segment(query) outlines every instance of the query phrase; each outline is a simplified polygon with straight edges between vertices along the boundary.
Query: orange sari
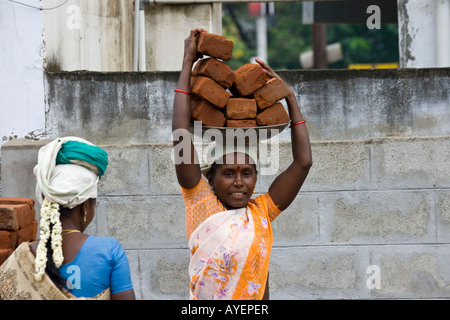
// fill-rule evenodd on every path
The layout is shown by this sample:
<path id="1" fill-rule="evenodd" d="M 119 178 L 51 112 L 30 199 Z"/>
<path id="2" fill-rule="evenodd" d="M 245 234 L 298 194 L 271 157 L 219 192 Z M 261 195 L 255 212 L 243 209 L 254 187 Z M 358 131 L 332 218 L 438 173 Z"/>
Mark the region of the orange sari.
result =
<path id="1" fill-rule="evenodd" d="M 203 176 L 199 185 L 192 189 L 182 189 L 186 208 L 187 228 L 191 258 L 189 267 L 190 285 L 190 299 L 259 300 L 263 297 L 268 274 L 269 260 L 273 239 L 271 223 L 281 212 L 274 204 L 268 193 L 251 200 L 246 208 L 226 211 L 212 192 L 207 180 Z"/>

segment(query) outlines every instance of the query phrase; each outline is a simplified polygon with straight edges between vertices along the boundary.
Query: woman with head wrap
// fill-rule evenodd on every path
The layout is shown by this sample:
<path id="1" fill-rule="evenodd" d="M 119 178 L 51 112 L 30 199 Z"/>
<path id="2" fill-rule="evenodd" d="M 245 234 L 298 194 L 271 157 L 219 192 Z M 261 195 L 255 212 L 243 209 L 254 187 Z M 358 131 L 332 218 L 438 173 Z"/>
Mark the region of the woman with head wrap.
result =
<path id="1" fill-rule="evenodd" d="M 58 300 L 79 298 L 86 299 L 135 299 L 130 275 L 129 264 L 124 249 L 115 238 L 90 236 L 83 233 L 93 219 L 96 203 L 98 182 L 104 173 L 108 164 L 108 156 L 104 150 L 83 139 L 75 137 L 58 138 L 41 148 L 38 155 L 38 162 L 34 169 L 37 181 L 36 188 L 36 198 L 41 203 L 40 220 L 40 240 L 32 243 L 23 242 L 0 268 L 0 297 L 4 299 L 54 299 Z"/>
<path id="2" fill-rule="evenodd" d="M 273 239 L 271 222 L 292 203 L 306 178 L 312 163 L 311 151 L 308 132 L 293 91 L 289 87 L 290 93 L 286 98 L 291 124 L 291 135 L 293 160 L 289 167 L 273 181 L 267 193 L 252 199 L 257 179 L 257 154 L 249 148 L 242 146 L 227 151 L 227 146 L 215 154 L 214 162 L 201 169 L 189 132 L 191 116 L 190 101 L 190 82 L 191 70 L 195 61 L 199 58 L 197 51 L 197 39 L 202 29 L 194 29 L 185 40 L 185 53 L 174 99 L 172 127 L 174 134 L 175 167 L 185 204 L 187 233 L 191 258 L 189 269 L 191 299 L 268 299 L 268 268 Z M 261 61 L 257 60 L 270 79 L 276 77 L 282 80 L 268 65 Z M 176 135 L 182 138 L 176 142 Z M 177 154 L 177 150 L 183 151 Z"/>

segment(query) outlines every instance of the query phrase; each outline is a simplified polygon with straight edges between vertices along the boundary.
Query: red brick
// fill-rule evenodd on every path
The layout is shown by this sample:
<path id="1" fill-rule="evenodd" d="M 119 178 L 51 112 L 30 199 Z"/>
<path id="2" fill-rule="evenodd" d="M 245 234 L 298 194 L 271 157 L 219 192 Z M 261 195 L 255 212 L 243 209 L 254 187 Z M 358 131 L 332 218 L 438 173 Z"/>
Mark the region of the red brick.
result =
<path id="1" fill-rule="evenodd" d="M 14 208 L 18 209 L 17 216 L 20 229 L 26 226 L 29 225 L 34 218 L 35 217 L 34 200 L 30 198 L 22 198 L 6 197 L 2 197 L 0 200 L 0 211 L 2 207 L 3 208 Z"/>
<path id="2" fill-rule="evenodd" d="M 29 225 L 33 220 L 35 216 L 34 207 L 31 211 L 29 205 L 25 203 L 26 204 L 19 204 L 15 205 L 9 204 L 0 204 L 0 229 L 7 230 L 16 230 L 20 228 L 23 228 Z"/>
<path id="3" fill-rule="evenodd" d="M 231 90 L 241 96 L 247 96 L 253 94 L 257 90 L 263 86 L 268 80 L 268 78 L 261 66 L 258 64 L 249 64 L 251 63 L 243 65 L 234 72 L 235 78 L 234 83 Z"/>
<path id="4" fill-rule="evenodd" d="M 255 119 L 246 119 L 244 120 L 227 120 L 226 122 L 226 126 L 229 127 L 256 127 L 257 125 L 257 123 Z"/>
<path id="5" fill-rule="evenodd" d="M 16 231 L 8 231 L 0 230 L 0 249 L 15 249 L 17 245 L 17 242 L 18 236 Z"/>
<path id="6" fill-rule="evenodd" d="M 37 222 L 35 219 L 30 225 L 22 229 L 20 229 L 16 231 L 18 236 L 17 239 L 17 245 L 19 245 L 23 242 L 31 242 L 35 240 L 36 240 L 37 228 Z"/>
<path id="7" fill-rule="evenodd" d="M 15 208 L 7 207 L 9 208 L 4 208 L 0 207 L 0 229 L 5 230 L 18 230 L 19 228 L 19 224 L 17 215 L 17 211 Z"/>
<path id="8" fill-rule="evenodd" d="M 191 102 L 192 108 L 192 119 L 197 121 L 201 121 L 203 125 L 207 126 L 220 127 L 224 126 L 226 120 L 224 114 L 217 108 L 215 106 L 204 100 L 193 99 Z"/>
<path id="9" fill-rule="evenodd" d="M 231 59 L 234 42 L 220 35 L 207 32 L 201 32 L 198 39 L 197 47 L 197 51 L 201 53 L 209 56 L 227 61 Z"/>
<path id="10" fill-rule="evenodd" d="M 277 102 L 287 97 L 290 92 L 286 85 L 285 85 L 283 81 L 277 78 L 272 78 L 263 86 L 254 92 L 254 96 L 256 100 L 259 110 L 263 110 L 273 105 Z"/>
<path id="11" fill-rule="evenodd" d="M 267 108 L 259 114 L 256 118 L 256 120 L 259 126 L 265 126 L 281 124 L 289 122 L 290 118 L 284 107 L 282 103 L 279 102 L 274 105 L 268 108 Z"/>
<path id="12" fill-rule="evenodd" d="M 223 87 L 227 89 L 233 84 L 234 80 L 234 73 L 230 67 L 226 64 L 218 59 L 212 58 L 205 58 L 207 59 L 202 59 L 198 61 L 195 65 L 193 69 L 192 74 L 198 76 L 205 76 L 211 78 Z"/>
<path id="13" fill-rule="evenodd" d="M 14 251 L 13 249 L 0 249 L 0 264 L 1 266 Z"/>
<path id="14" fill-rule="evenodd" d="M 198 97 L 207 101 L 219 108 L 224 108 L 230 96 L 229 92 L 216 82 L 210 78 L 201 76 L 194 76 L 191 82 L 192 83 L 191 92 Z"/>
<path id="15" fill-rule="evenodd" d="M 231 97 L 228 101 L 226 106 L 225 113 L 227 119 L 234 119 L 234 120 L 255 118 L 257 113 L 257 105 L 255 99 L 239 98 L 235 98 Z"/>
<path id="16" fill-rule="evenodd" d="M 31 210 L 34 210 L 34 205 L 35 203 L 33 199 L 29 198 L 24 198 L 6 197 L 1 197 L 0 200 L 0 205 L 5 204 L 11 204 L 15 205 L 20 204 L 28 204 Z"/>

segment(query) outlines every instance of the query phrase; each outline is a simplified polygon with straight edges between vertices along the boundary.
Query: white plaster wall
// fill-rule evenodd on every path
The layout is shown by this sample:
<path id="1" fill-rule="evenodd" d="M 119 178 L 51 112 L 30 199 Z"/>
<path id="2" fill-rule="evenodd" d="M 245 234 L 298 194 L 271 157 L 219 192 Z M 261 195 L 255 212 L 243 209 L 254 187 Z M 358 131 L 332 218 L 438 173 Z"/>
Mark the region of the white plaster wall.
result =
<path id="1" fill-rule="evenodd" d="M 19 5 L 5 0 L 0 0 L 0 145 L 12 138 L 37 137 L 44 133 L 45 114 L 43 68 L 43 39 L 42 35 L 43 25 L 43 16 L 40 10 Z M 31 0 L 26 3 L 40 8 L 40 0 Z"/>
<path id="2" fill-rule="evenodd" d="M 56 10 L 44 12 L 44 37 L 46 45 L 44 65 L 48 71 L 74 71 L 78 70 L 101 71 L 133 71 L 133 61 L 134 29 L 134 0 L 97 1 L 79 0 L 72 0 Z M 195 4 L 189 3 L 173 5 L 146 5 L 145 15 L 146 59 L 147 71 L 178 71 L 181 67 L 180 63 L 184 49 L 183 43 L 188 31 L 192 28 L 200 27 L 215 33 L 221 33 L 221 4 Z M 45 5 L 49 7 L 58 5 L 59 0 L 44 0 Z"/>
<path id="3" fill-rule="evenodd" d="M 45 59 L 44 63 L 47 70 L 54 71 L 74 71 L 78 70 L 101 71 L 132 71 L 133 31 L 133 0 L 96 1 L 86 0 L 71 0 L 57 9 L 44 12 L 44 18 Z M 61 4 L 61 0 L 43 0 L 46 7 L 53 7 Z"/>
<path id="4" fill-rule="evenodd" d="M 437 46 L 437 40 L 436 9 L 438 6 L 436 0 L 398 0 L 399 16 L 399 38 L 400 60 L 400 67 L 409 68 L 417 68 L 438 67 L 436 50 Z M 447 13 L 448 20 L 450 15 Z"/>
<path id="5" fill-rule="evenodd" d="M 189 30 L 196 28 L 203 28 L 213 33 L 222 34 L 221 13 L 221 4 L 194 4 L 190 3 L 185 5 L 150 5 L 146 6 L 145 14 L 146 18 L 146 62 L 147 71 L 177 71 L 181 70 L 181 65 L 184 49 L 184 40 L 189 34 Z"/>

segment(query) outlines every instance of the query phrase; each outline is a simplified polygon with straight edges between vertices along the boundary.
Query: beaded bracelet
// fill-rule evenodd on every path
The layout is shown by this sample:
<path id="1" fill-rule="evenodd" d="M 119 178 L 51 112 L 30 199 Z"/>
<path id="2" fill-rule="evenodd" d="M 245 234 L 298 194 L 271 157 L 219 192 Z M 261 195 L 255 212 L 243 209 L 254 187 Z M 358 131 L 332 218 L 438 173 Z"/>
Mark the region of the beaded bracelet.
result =
<path id="1" fill-rule="evenodd" d="M 183 93 L 189 95 L 190 95 L 190 93 L 186 91 L 178 89 L 176 89 L 173 91 Z"/>
<path id="2" fill-rule="evenodd" d="M 304 123 L 306 123 L 306 120 L 301 120 L 303 121 L 300 121 L 296 123 L 290 125 L 289 128 L 291 128 L 297 125 Z"/>

